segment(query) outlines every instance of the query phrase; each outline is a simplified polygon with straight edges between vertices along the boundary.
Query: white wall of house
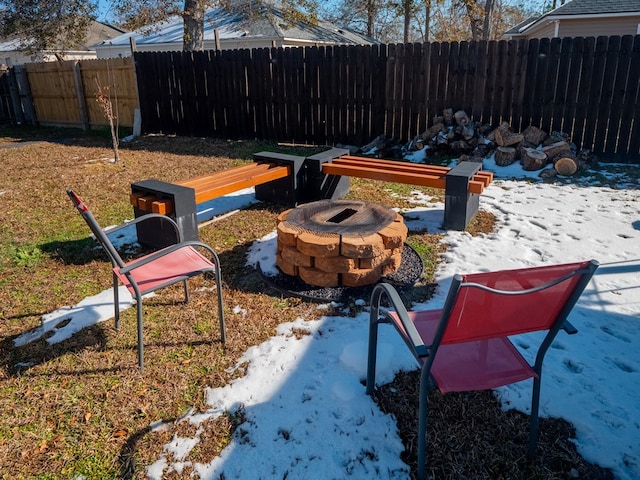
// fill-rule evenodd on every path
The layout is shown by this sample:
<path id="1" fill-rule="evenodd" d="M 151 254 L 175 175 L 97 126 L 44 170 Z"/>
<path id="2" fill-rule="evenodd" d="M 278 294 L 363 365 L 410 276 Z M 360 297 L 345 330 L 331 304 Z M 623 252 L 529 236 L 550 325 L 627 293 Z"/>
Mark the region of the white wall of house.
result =
<path id="1" fill-rule="evenodd" d="M 504 35 L 508 38 L 527 38 L 584 37 L 612 36 L 617 35 L 637 35 L 640 31 L 640 14 L 626 14 L 604 16 L 594 15 L 549 16 L 542 19 L 525 30 L 521 34 L 513 35 Z"/>

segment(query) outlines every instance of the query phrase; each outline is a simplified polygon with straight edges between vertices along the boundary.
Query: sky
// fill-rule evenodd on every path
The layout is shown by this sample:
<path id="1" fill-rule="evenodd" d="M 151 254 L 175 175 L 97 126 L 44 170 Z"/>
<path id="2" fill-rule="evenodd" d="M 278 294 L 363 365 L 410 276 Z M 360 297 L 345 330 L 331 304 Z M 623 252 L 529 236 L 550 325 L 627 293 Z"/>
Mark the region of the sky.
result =
<path id="1" fill-rule="evenodd" d="M 115 15 L 111 0 L 98 0 L 98 20 L 108 23 L 114 21 L 114 17 Z M 546 0 L 508 0 L 503 3 L 508 3 L 517 5 L 522 4 L 536 12 L 540 12 L 547 3 L 551 4 L 551 2 Z M 321 4 L 326 5 L 326 3 L 320 2 Z M 557 4 L 561 4 L 559 0 Z"/>
<path id="2" fill-rule="evenodd" d="M 440 308 L 454 273 L 468 273 L 596 259 L 601 264 L 568 319 L 580 332 L 572 337 L 560 332 L 545 358 L 540 405 L 541 417 L 562 417 L 575 426 L 577 451 L 588 461 L 612 469 L 618 480 L 640 479 L 640 239 L 640 188 L 605 168 L 600 174 L 617 184 L 616 188 L 598 186 L 597 178 L 577 184 L 546 184 L 536 180 L 538 172 L 524 172 L 518 164 L 500 168 L 488 157 L 483 168 L 495 171 L 495 180 L 480 197 L 480 209 L 494 213 L 497 223 L 493 233 L 472 237 L 465 232 L 441 231 L 445 207 L 423 195 L 414 195 L 415 207 L 404 215 L 408 228 L 444 233 L 443 242 L 449 245 L 436 272 L 437 292 L 427 303 L 413 305 L 413 310 Z M 188 453 L 200 443 L 200 429 L 191 438 L 175 436 L 146 471 L 149 479 L 156 480 L 190 466 L 203 478 L 247 479 L 298 478 L 325 480 L 331 478 L 409 479 L 409 467 L 399 459 L 403 448 L 392 416 L 383 414 L 361 385 L 366 373 L 367 311 L 354 317 L 325 315 L 318 320 L 299 319 L 280 325 L 272 338 L 247 350 L 236 366 L 246 373 L 222 388 L 206 388 L 207 411 L 190 414 L 179 420 L 197 426 L 210 419 L 242 408 L 246 419 L 218 458 L 207 464 L 190 464 Z M 42 326 L 15 339 L 18 345 L 30 342 L 50 332 L 49 343 L 61 342 L 85 326 L 112 318 L 110 289 L 42 317 Z M 381 325 L 377 375 L 378 385 L 391 381 L 397 371 L 417 369 L 415 361 L 391 326 Z M 250 189 L 207 203 L 199 219 L 228 215 L 256 200 Z M 513 409 L 529 413 L 531 380 L 494 390 L 504 409 Z M 246 260 L 269 274 L 274 274 L 275 232 L 253 243 Z M 525 334 L 513 341 L 528 359 L 528 346 L 540 334 Z M 127 228 L 114 242 L 127 243 L 135 239 Z M 244 305 L 231 305 L 232 315 L 244 315 Z M 123 289 L 121 309 L 132 305 Z M 159 419 L 151 429 L 170 428 Z M 368 298 L 358 301 L 366 309 Z M 302 330 L 310 335 L 295 335 Z"/>

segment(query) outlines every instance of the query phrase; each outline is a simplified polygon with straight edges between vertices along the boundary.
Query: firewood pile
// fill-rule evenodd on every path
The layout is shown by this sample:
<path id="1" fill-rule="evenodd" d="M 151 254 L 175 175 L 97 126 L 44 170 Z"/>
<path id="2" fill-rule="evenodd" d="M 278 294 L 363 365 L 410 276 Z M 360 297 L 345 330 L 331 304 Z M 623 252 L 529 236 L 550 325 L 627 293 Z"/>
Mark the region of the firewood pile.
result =
<path id="1" fill-rule="evenodd" d="M 548 133 L 537 127 L 531 125 L 520 132 L 515 132 L 507 121 L 494 128 L 490 125 L 473 121 L 465 111 L 461 110 L 455 112 L 451 109 L 445 109 L 442 115 L 434 117 L 432 126 L 405 145 L 399 145 L 392 139 L 383 134 L 357 150 L 364 155 L 372 155 L 383 158 L 401 158 L 413 152 L 427 148 L 435 154 L 446 152 L 459 157 L 459 161 L 475 161 L 479 162 L 493 154 L 497 166 L 508 166 L 519 161 L 524 170 L 531 171 L 541 170 L 540 176 L 547 178 L 557 175 L 570 176 L 581 170 L 593 167 L 597 164 L 597 157 L 589 150 L 578 150 L 567 133 L 555 131 Z"/>

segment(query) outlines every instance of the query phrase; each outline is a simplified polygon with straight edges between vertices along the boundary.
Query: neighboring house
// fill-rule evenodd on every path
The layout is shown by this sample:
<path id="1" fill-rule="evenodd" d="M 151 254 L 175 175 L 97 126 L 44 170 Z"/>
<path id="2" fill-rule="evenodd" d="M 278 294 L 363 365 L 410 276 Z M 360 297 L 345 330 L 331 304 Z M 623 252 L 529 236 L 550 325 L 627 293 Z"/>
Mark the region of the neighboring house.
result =
<path id="1" fill-rule="evenodd" d="M 57 50 L 42 51 L 31 54 L 21 50 L 20 40 L 14 39 L 0 39 L 0 65 L 12 66 L 35 62 L 63 60 L 72 60 L 95 59 L 97 54 L 90 46 L 95 44 L 123 34 L 123 30 L 114 27 L 94 20 L 89 27 L 83 44 L 69 48 Z"/>
<path id="2" fill-rule="evenodd" d="M 283 11 L 274 5 L 264 3 L 251 7 L 245 4 L 243 9 L 237 7 L 232 10 L 222 7 L 211 8 L 205 12 L 204 43 L 204 50 L 249 48 L 347 44 L 372 44 L 376 42 L 371 38 L 320 20 L 315 24 L 300 22 L 289 24 L 285 21 Z M 131 46 L 132 38 L 138 51 L 181 51 L 183 47 L 183 17 L 175 17 L 168 21 L 154 25 L 93 45 L 98 58 L 131 56 Z"/>
<path id="3" fill-rule="evenodd" d="M 539 17 L 531 18 L 507 31 L 503 34 L 507 39 L 534 38 L 578 37 L 591 37 L 621 35 L 633 35 L 640 34 L 640 0 L 571 0 L 563 5 Z"/>

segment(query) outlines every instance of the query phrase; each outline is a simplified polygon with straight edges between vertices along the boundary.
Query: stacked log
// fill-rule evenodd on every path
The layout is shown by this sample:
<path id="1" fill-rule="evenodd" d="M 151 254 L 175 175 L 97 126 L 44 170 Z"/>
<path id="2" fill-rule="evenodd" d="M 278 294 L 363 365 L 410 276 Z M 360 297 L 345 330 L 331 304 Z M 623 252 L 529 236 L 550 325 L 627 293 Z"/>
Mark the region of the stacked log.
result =
<path id="1" fill-rule="evenodd" d="M 564 176 L 570 176 L 575 174 L 580 166 L 580 164 L 576 154 L 575 154 L 570 151 L 566 151 L 557 154 L 552 160 L 553 166 L 557 173 Z"/>
<path id="2" fill-rule="evenodd" d="M 524 136 L 520 133 L 514 133 L 511 129 L 510 125 L 506 122 L 502 122 L 500 126 L 494 131 L 494 136 L 496 144 L 500 146 L 505 147 L 516 145 L 524 141 Z"/>
<path id="3" fill-rule="evenodd" d="M 516 149 L 513 147 L 509 147 L 501 146 L 496 148 L 495 155 L 495 161 L 497 165 L 502 166 L 508 166 L 514 163 L 516 158 Z"/>
<path id="4" fill-rule="evenodd" d="M 529 171 L 541 170 L 548 163 L 548 158 L 546 154 L 540 150 L 535 149 L 531 148 L 524 148 L 522 151 L 522 157 L 520 160 L 522 166 L 524 170 Z"/>
<path id="5" fill-rule="evenodd" d="M 578 151 L 567 133 L 558 131 L 547 132 L 533 124 L 520 131 L 515 131 L 509 122 L 503 121 L 496 128 L 476 121 L 465 111 L 449 108 L 432 118 L 432 125 L 401 148 L 404 153 L 430 148 L 436 153 L 441 151 L 456 154 L 460 160 L 471 161 L 480 161 L 493 152 L 497 166 L 507 166 L 519 161 L 525 170 L 531 171 L 551 169 L 554 175 L 573 175 L 582 169 L 594 166 L 598 159 L 588 150 Z M 373 142 L 362 148 L 363 153 L 373 148 L 378 151 L 377 156 L 389 158 L 394 157 L 397 152 L 390 147 L 388 137 L 380 136 Z M 545 172 L 545 176 L 549 176 L 551 172 Z"/>

